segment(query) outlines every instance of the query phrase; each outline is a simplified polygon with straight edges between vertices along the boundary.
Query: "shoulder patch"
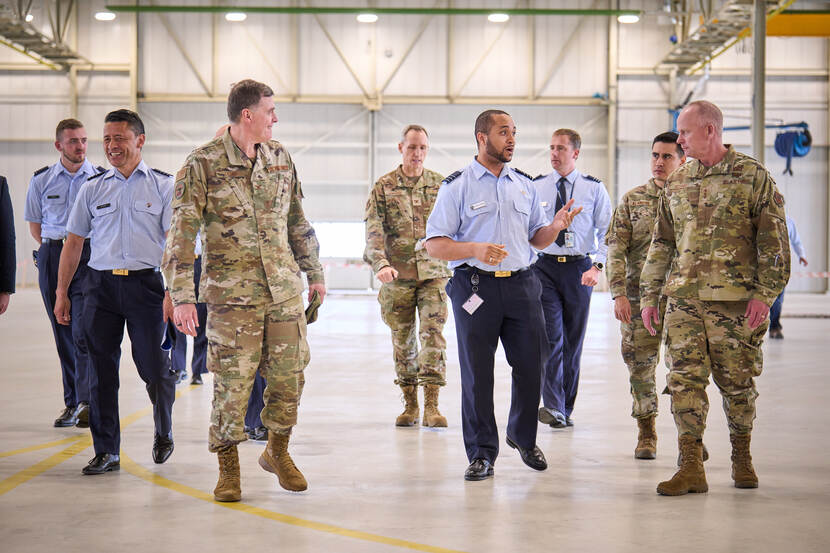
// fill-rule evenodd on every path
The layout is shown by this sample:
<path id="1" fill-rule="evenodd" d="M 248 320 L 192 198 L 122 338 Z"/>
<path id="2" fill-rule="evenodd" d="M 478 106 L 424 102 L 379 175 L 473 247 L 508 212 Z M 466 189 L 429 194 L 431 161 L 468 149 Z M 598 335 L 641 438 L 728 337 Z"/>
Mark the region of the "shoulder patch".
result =
<path id="1" fill-rule="evenodd" d="M 39 175 L 48 170 L 49 166 L 44 166 L 33 173 L 33 176 L 35 176 Z"/>
<path id="2" fill-rule="evenodd" d="M 442 182 L 443 184 L 447 184 L 451 182 L 461 175 L 462 171 L 455 171 L 444 179 Z"/>
<path id="3" fill-rule="evenodd" d="M 519 174 L 530 180 L 533 180 L 533 177 L 527 173 L 519 169 L 515 168 L 513 168 L 514 171 Z"/>
<path id="4" fill-rule="evenodd" d="M 108 171 L 104 170 L 89 177 L 87 180 L 92 180 L 98 177 L 99 177 L 107 172 Z"/>
<path id="5" fill-rule="evenodd" d="M 153 171 L 164 176 L 168 177 L 172 177 L 173 176 L 169 173 L 163 171 L 156 168 L 152 168 Z"/>
<path id="6" fill-rule="evenodd" d="M 777 206 L 782 207 L 783 207 L 785 202 L 784 198 L 782 194 L 776 190 L 773 195 L 773 199 Z"/>
<path id="7" fill-rule="evenodd" d="M 601 180 L 596 177 L 592 176 L 593 175 L 584 174 L 584 177 L 588 180 L 593 181 L 599 183 L 601 183 Z"/>

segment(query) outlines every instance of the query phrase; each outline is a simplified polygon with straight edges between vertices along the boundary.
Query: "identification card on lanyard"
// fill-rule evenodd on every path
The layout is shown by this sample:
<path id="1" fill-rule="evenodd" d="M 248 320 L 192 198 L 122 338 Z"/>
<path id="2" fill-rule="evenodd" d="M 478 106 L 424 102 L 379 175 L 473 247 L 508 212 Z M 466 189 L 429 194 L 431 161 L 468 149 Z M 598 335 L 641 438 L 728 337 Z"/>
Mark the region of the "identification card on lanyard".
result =
<path id="1" fill-rule="evenodd" d="M 566 231 L 564 237 L 565 244 L 564 247 L 569 248 L 576 248 L 575 233 L 570 231 Z"/>
<path id="2" fill-rule="evenodd" d="M 471 274 L 472 295 L 462 304 L 462 308 L 471 315 L 484 303 L 484 300 L 477 294 L 479 281 L 480 276 L 476 273 Z"/>

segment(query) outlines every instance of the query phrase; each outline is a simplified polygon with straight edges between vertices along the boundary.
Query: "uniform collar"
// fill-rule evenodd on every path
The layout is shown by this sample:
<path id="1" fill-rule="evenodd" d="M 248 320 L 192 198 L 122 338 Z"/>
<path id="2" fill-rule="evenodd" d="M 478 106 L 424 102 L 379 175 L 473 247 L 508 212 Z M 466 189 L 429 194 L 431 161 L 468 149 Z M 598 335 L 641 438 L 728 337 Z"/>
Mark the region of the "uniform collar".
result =
<path id="1" fill-rule="evenodd" d="M 569 184 L 574 185 L 575 182 L 580 174 L 578 170 L 575 167 L 569 174 L 564 177 Z M 563 176 L 554 169 L 552 173 L 554 177 L 554 182 L 558 183 Z"/>
<path id="2" fill-rule="evenodd" d="M 662 190 L 656 183 L 654 178 L 650 178 L 646 184 L 646 193 L 650 195 L 655 197 L 659 196 Z"/>
<path id="3" fill-rule="evenodd" d="M 81 166 L 74 176 L 70 173 L 62 163 L 60 159 L 58 161 L 53 167 L 53 171 L 52 175 L 53 177 L 63 173 L 71 179 L 80 174 L 82 175 L 91 176 L 95 174 L 94 166 L 89 162 L 88 158 L 85 158 Z"/>
<path id="4" fill-rule="evenodd" d="M 486 174 L 493 176 L 493 174 L 475 158 L 471 164 L 471 167 L 476 180 L 480 180 Z M 503 175 L 513 181 L 517 181 L 517 180 L 510 168 L 508 164 L 504 164 L 501 174 L 494 178 L 500 179 Z"/>
<path id="5" fill-rule="evenodd" d="M 404 173 L 402 167 L 400 163 L 396 170 L 396 175 L 399 183 L 407 187 L 411 181 L 409 177 Z M 413 183 L 412 187 L 416 189 L 424 186 L 424 172 L 418 179 L 418 180 Z M 426 171 L 426 169 L 423 170 Z"/>
<path id="6" fill-rule="evenodd" d="M 246 166 L 245 161 L 246 157 L 239 147 L 234 142 L 230 134 L 230 127 L 228 127 L 222 135 L 222 141 L 230 164 L 238 166 Z M 252 163 L 256 161 L 253 159 Z"/>
<path id="7" fill-rule="evenodd" d="M 113 167 L 109 169 L 105 177 L 106 178 L 113 176 L 117 179 L 125 182 L 134 175 L 138 172 L 140 172 L 147 177 L 151 173 L 149 168 L 143 159 L 141 160 L 129 177 L 125 177 L 119 170 Z"/>
<path id="8" fill-rule="evenodd" d="M 733 166 L 737 157 L 737 152 L 731 144 L 727 144 L 727 152 L 724 157 L 719 163 L 707 168 L 699 161 L 695 159 L 696 167 L 693 177 L 702 178 L 707 176 L 727 174 L 731 174 Z"/>

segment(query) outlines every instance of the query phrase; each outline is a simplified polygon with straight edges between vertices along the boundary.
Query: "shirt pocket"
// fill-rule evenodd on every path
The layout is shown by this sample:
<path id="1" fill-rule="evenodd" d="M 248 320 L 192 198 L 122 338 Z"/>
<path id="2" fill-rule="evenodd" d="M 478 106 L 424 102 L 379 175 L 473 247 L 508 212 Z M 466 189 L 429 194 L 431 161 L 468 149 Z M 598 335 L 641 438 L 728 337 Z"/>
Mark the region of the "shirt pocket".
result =
<path id="1" fill-rule="evenodd" d="M 48 194 L 43 199 L 43 214 L 47 216 L 51 219 L 56 218 L 60 219 L 65 214 L 67 201 L 65 194 Z"/>
<path id="2" fill-rule="evenodd" d="M 117 211 L 118 205 L 117 201 L 114 200 L 102 202 L 93 206 L 92 213 L 93 211 L 93 217 L 103 217 L 111 215 Z"/>
<path id="3" fill-rule="evenodd" d="M 160 201 L 156 200 L 134 200 L 134 210 L 139 212 L 154 216 L 160 215 L 162 211 L 162 205 Z"/>
<path id="4" fill-rule="evenodd" d="M 482 215 L 494 212 L 496 208 L 496 202 L 483 199 L 469 202 L 465 208 L 465 211 L 467 218 L 474 218 L 479 217 Z"/>

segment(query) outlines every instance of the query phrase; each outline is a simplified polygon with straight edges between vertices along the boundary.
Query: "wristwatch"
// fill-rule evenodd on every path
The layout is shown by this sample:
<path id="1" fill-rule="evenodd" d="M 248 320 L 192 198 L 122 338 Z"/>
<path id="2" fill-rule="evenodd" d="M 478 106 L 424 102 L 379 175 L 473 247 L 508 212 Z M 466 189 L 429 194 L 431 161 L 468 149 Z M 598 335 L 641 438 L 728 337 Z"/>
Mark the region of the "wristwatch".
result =
<path id="1" fill-rule="evenodd" d="M 604 268 L 604 264 L 600 262 L 594 262 L 592 266 L 596 268 L 600 271 L 602 271 Z"/>

